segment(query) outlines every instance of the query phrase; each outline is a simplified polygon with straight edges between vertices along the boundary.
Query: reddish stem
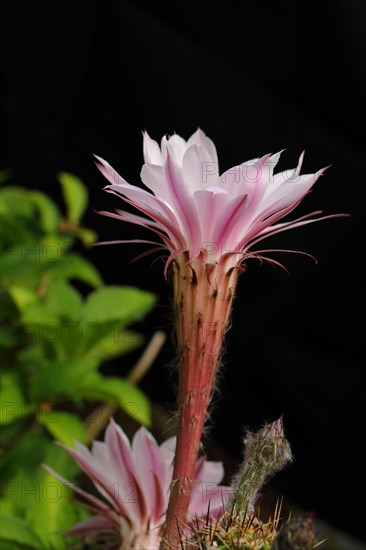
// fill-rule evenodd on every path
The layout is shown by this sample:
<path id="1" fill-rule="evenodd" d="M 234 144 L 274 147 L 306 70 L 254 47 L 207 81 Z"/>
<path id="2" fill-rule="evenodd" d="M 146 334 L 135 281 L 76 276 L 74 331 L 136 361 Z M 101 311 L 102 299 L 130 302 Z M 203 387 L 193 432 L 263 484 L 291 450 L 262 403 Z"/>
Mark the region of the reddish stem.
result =
<path id="1" fill-rule="evenodd" d="M 237 279 L 237 269 L 231 268 L 224 264 L 212 265 L 205 265 L 203 257 L 196 258 L 191 264 L 187 264 L 187 258 L 183 257 L 174 266 L 174 294 L 176 317 L 179 364 L 178 416 L 177 443 L 170 496 L 161 549 L 175 549 L 180 547 L 180 533 L 187 524 L 187 515 L 192 491 L 195 480 L 196 462 L 208 406 L 212 393 L 224 335 L 227 325 Z"/>

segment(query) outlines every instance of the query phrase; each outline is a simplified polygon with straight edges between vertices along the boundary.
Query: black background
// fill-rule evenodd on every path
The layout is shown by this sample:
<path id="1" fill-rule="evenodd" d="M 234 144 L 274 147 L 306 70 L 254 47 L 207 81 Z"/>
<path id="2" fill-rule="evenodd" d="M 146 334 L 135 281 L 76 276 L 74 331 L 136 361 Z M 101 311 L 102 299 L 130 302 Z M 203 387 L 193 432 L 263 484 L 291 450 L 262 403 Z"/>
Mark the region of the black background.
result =
<path id="1" fill-rule="evenodd" d="M 255 428 L 283 413 L 287 432 L 295 453 L 295 464 L 275 478 L 273 485 L 297 504 L 356 534 L 363 535 L 365 453 L 360 449 L 365 437 L 364 303 L 363 230 L 365 189 L 363 140 L 365 125 L 365 2 L 224 2 L 218 7 L 200 2 L 147 3 L 118 0 L 27 2 L 8 0 L 3 3 L 2 43 L 1 166 L 13 168 L 13 183 L 44 189 L 60 201 L 55 174 L 61 170 L 75 173 L 87 183 L 92 200 L 84 223 L 97 230 L 102 240 L 147 236 L 141 229 L 98 216 L 93 210 L 122 207 L 117 198 L 101 192 L 105 182 L 91 161 L 92 151 L 107 159 L 129 182 L 139 184 L 139 173 L 142 163 L 141 130 L 146 128 L 155 139 L 172 130 L 187 138 L 199 126 L 216 142 L 222 171 L 252 157 L 286 148 L 279 168 L 292 168 L 302 148 L 307 150 L 303 173 L 333 164 L 298 209 L 298 215 L 321 208 L 328 213 L 349 212 L 353 217 L 326 221 L 277 236 L 267 246 L 301 249 L 317 256 L 318 266 L 305 257 L 280 256 L 292 276 L 254 261 L 240 281 L 220 384 L 213 411 L 211 435 L 236 463 L 240 458 L 243 427 Z M 134 284 L 159 295 L 159 306 L 140 328 L 148 335 L 160 328 L 170 331 L 169 287 L 163 278 L 161 261 L 151 267 L 150 259 L 126 266 L 140 250 L 127 246 L 93 248 L 87 252 L 109 284 Z M 174 375 L 167 366 L 173 362 L 174 351 L 169 338 L 159 361 L 141 385 L 151 398 L 174 409 Z M 117 367 L 124 373 L 132 358 Z"/>

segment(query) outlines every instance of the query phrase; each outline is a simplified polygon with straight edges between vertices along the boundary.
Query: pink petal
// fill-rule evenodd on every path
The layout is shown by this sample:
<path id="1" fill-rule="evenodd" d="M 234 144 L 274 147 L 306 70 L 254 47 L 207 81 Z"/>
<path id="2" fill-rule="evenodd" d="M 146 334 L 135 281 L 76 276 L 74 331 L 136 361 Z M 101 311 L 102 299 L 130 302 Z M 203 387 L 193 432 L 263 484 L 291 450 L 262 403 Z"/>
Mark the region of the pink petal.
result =
<path id="1" fill-rule="evenodd" d="M 207 461 L 205 456 L 203 456 L 197 461 L 196 472 L 196 481 L 193 489 L 190 507 L 190 513 L 201 516 L 207 513 L 208 505 L 210 502 L 210 510 L 212 510 L 212 501 L 215 508 L 217 504 L 222 505 L 222 491 L 219 485 L 224 476 L 224 470 L 222 462 Z"/>
<path id="2" fill-rule="evenodd" d="M 266 182 L 265 187 L 269 178 L 269 168 L 265 169 L 266 163 L 271 156 L 267 154 L 260 158 L 245 162 L 238 166 L 233 167 L 224 173 L 221 177 L 222 187 L 234 198 L 239 195 L 248 194 L 249 200 L 252 200 L 257 191 L 257 188 L 263 187 L 263 181 Z"/>
<path id="3" fill-rule="evenodd" d="M 105 511 L 111 511 L 110 507 L 98 498 L 91 494 L 86 491 L 82 490 L 74 484 L 63 477 L 50 467 L 44 464 L 43 467 L 45 469 L 50 473 L 57 479 L 66 486 L 73 490 L 77 494 L 81 496 L 90 504 L 90 508 L 94 511 L 98 512 Z"/>
<path id="4" fill-rule="evenodd" d="M 210 155 L 203 146 L 194 144 L 189 147 L 185 153 L 183 158 L 182 169 L 184 180 L 188 189 L 190 189 L 191 193 L 200 189 L 203 189 L 209 186 L 215 186 L 218 181 L 218 166 L 212 161 Z"/>
<path id="5" fill-rule="evenodd" d="M 178 222 L 175 215 L 172 211 L 165 210 L 165 205 L 161 203 L 161 209 L 164 213 L 162 214 L 150 207 L 123 197 L 119 197 L 129 204 L 130 204 L 145 214 L 149 216 L 160 225 L 161 230 L 165 231 L 169 236 L 172 239 L 173 243 L 180 243 L 180 247 L 184 238 L 179 229 Z M 120 196 L 118 193 L 110 189 L 113 186 L 108 186 L 111 187 L 105 190 Z M 111 217 L 115 217 L 117 215 L 113 215 L 107 214 Z M 179 244 L 174 245 L 179 247 Z"/>
<path id="6" fill-rule="evenodd" d="M 186 238 L 187 248 L 201 244 L 200 239 L 199 222 L 194 205 L 192 196 L 185 183 L 183 178 L 181 169 L 172 158 L 169 149 L 165 166 L 165 175 L 169 188 L 172 200 L 172 207 L 177 214 L 180 221 L 180 226 L 182 233 Z"/>
<path id="7" fill-rule="evenodd" d="M 208 495 L 209 507 L 210 516 L 216 519 L 220 518 L 227 508 L 228 503 L 233 494 L 233 488 L 224 486 L 219 486 L 214 494 Z M 202 516 L 203 518 L 208 507 L 206 503 L 206 511 L 204 508 Z M 199 506 L 195 512 L 198 513 Z"/>
<path id="8" fill-rule="evenodd" d="M 240 239 L 242 233 L 242 229 L 245 222 L 245 217 L 247 209 L 248 195 L 244 194 L 244 195 L 239 196 L 232 200 L 221 213 L 220 219 L 216 224 L 212 237 L 213 242 L 217 243 L 218 246 L 225 250 L 229 250 L 232 248 L 236 241 Z M 238 232 L 240 236 L 234 234 L 236 225 L 238 223 Z"/>
<path id="9" fill-rule="evenodd" d="M 157 142 L 150 138 L 149 134 L 145 131 L 143 134 L 143 153 L 145 162 L 150 164 L 162 166 L 163 162 L 161 151 L 159 146 Z"/>
<path id="10" fill-rule="evenodd" d="M 260 236 L 250 243 L 251 247 L 264 239 L 268 237 L 287 230 L 299 227 L 319 221 L 341 217 L 349 217 L 349 214 L 343 213 L 327 215 L 316 218 L 311 219 L 303 219 L 316 214 L 320 214 L 322 211 L 317 211 L 291 221 L 272 225 L 264 229 L 258 234 Z"/>
<path id="11" fill-rule="evenodd" d="M 139 221 L 142 225 L 146 225 L 159 229 L 160 225 L 156 222 L 147 218 L 119 209 L 114 210 L 119 217 L 120 215 L 120 219 L 127 220 L 127 217 L 129 222 L 136 223 L 136 225 Z"/>
<path id="12" fill-rule="evenodd" d="M 172 461 L 173 463 L 175 453 L 176 445 L 176 437 L 172 436 L 159 445 L 160 451 L 163 457 L 166 464 L 170 467 L 172 466 Z"/>
<path id="13" fill-rule="evenodd" d="M 108 181 L 113 185 L 129 185 L 107 161 L 97 155 L 93 155 L 96 160 L 95 163 L 97 167 Z"/>
<path id="14" fill-rule="evenodd" d="M 153 522 L 159 522 L 163 513 L 165 513 L 167 505 L 167 495 L 163 494 L 162 486 L 165 486 L 164 482 L 167 474 L 167 469 L 160 449 L 156 441 L 150 433 L 146 429 L 142 427 L 136 433 L 133 439 L 132 446 L 132 451 L 139 477 L 139 483 L 144 489 L 144 493 L 146 497 L 148 516 L 151 517 Z"/>
<path id="15" fill-rule="evenodd" d="M 258 212 L 256 218 L 252 221 L 245 237 L 243 241 L 248 242 L 251 240 L 263 230 L 285 216 L 296 207 L 315 182 L 324 171 L 324 168 L 316 173 L 299 177 L 302 183 L 283 185 L 275 191 L 276 197 L 267 198 L 264 205 L 261 204 L 261 208 Z"/>
<path id="16" fill-rule="evenodd" d="M 216 148 L 212 140 L 199 128 L 191 135 L 187 142 L 187 149 L 192 145 L 199 145 L 203 147 L 209 156 L 209 160 L 215 164 L 217 168 L 217 173 L 219 169 L 217 153 Z"/>
<path id="17" fill-rule="evenodd" d="M 163 161 L 165 163 L 169 153 L 171 157 L 180 167 L 182 164 L 183 156 L 186 150 L 187 145 L 185 140 L 180 136 L 176 134 L 172 134 L 168 139 L 167 136 L 162 137 L 161 146 Z"/>
<path id="18" fill-rule="evenodd" d="M 216 193 L 210 190 L 199 190 L 194 193 L 193 198 L 195 205 L 200 228 L 200 242 L 202 248 L 207 243 L 212 243 L 215 239 L 215 230 L 217 223 L 217 221 L 226 207 L 230 198 L 229 194 L 223 191 L 219 193 Z"/>
<path id="19" fill-rule="evenodd" d="M 122 507 L 118 499 L 118 494 L 116 497 L 115 484 L 115 479 L 110 477 L 110 471 L 106 471 L 99 467 L 98 463 L 96 463 L 95 459 L 89 452 L 89 456 L 79 450 L 75 451 L 61 444 L 60 445 L 76 462 L 83 471 L 90 477 L 97 489 L 112 505 L 116 510 L 120 510 L 122 514 L 128 515 L 128 511 Z"/>
<path id="20" fill-rule="evenodd" d="M 208 509 L 210 510 L 210 514 L 215 514 L 224 511 L 228 498 L 232 495 L 233 491 L 231 487 L 227 487 L 221 486 L 213 482 L 198 482 L 195 486 L 193 491 L 189 509 L 189 513 L 192 515 L 196 515 L 199 517 L 204 517 L 207 513 Z"/>
<path id="21" fill-rule="evenodd" d="M 149 216 L 156 212 L 168 217 L 168 219 L 174 220 L 175 216 L 174 211 L 169 204 L 164 202 L 161 198 L 157 197 L 145 190 L 128 184 L 124 185 L 118 185 L 109 185 L 104 189 L 108 192 L 113 192 L 118 195 L 125 197 L 130 200 L 135 207 L 142 211 L 142 207 L 149 211 Z"/>
<path id="22" fill-rule="evenodd" d="M 158 166 L 147 164 L 143 164 L 140 175 L 141 179 L 145 186 L 149 188 L 158 198 L 164 200 L 166 204 L 170 204 L 170 196 L 169 189 L 166 182 L 165 177 L 164 170 L 162 166 Z"/>
<path id="23" fill-rule="evenodd" d="M 111 419 L 105 434 L 105 440 L 110 459 L 112 474 L 115 482 L 114 487 L 118 495 L 118 501 L 122 507 L 128 511 L 128 517 L 137 525 L 143 523 L 146 519 L 146 504 L 143 495 L 143 489 L 139 483 L 139 477 L 128 438 L 121 428 Z"/>
<path id="24" fill-rule="evenodd" d="M 323 174 L 325 169 L 320 170 L 314 174 L 309 174 L 300 176 L 296 174 L 296 169 L 291 172 L 290 177 L 283 176 L 283 173 L 277 174 L 275 178 L 282 178 L 282 182 L 278 184 L 276 179 L 276 185 L 264 198 L 260 206 L 262 211 L 267 215 L 267 212 L 279 210 L 285 207 L 291 203 L 295 203 L 302 199 L 315 183 L 319 177 Z M 291 180 L 295 177 L 294 181 Z"/>
<path id="25" fill-rule="evenodd" d="M 169 204 L 165 204 L 163 200 L 160 199 L 143 189 L 129 184 L 103 159 L 95 155 L 95 157 L 98 161 L 97 166 L 108 180 L 112 184 L 105 188 L 106 190 L 126 197 L 131 200 L 135 207 L 141 210 L 141 206 L 145 206 L 145 209 L 151 210 L 150 216 L 156 211 L 168 217 L 172 221 L 174 222 L 174 213 Z"/>
<path id="26" fill-rule="evenodd" d="M 170 241 L 169 237 L 168 237 L 155 227 L 165 229 L 161 227 L 161 225 L 154 221 L 149 220 L 140 216 L 128 212 L 120 211 L 118 213 L 114 213 L 103 211 L 96 212 L 102 215 L 122 221 L 132 223 L 144 227 L 158 235 L 162 239 L 165 244 L 168 244 Z M 141 240 L 141 242 L 150 242 L 153 244 L 157 244 L 151 241 Z M 92 246 L 96 246 L 101 243 L 96 243 Z"/>
<path id="27" fill-rule="evenodd" d="M 222 480 L 224 476 L 224 468 L 222 462 L 216 461 L 207 461 L 205 455 L 198 460 L 196 470 L 196 482 L 213 482 L 219 484 Z"/>
<path id="28" fill-rule="evenodd" d="M 177 437 L 173 436 L 164 441 L 160 446 L 160 451 L 164 461 L 166 468 L 167 475 L 164 480 L 165 485 L 164 489 L 167 493 L 171 482 L 173 470 L 173 463 L 175 454 L 176 444 L 176 438 Z"/>
<path id="29" fill-rule="evenodd" d="M 82 521 L 75 525 L 72 529 L 68 530 L 64 535 L 72 537 L 83 536 L 91 536 L 110 532 L 117 531 L 116 526 L 109 520 L 102 516 L 93 516 Z"/>

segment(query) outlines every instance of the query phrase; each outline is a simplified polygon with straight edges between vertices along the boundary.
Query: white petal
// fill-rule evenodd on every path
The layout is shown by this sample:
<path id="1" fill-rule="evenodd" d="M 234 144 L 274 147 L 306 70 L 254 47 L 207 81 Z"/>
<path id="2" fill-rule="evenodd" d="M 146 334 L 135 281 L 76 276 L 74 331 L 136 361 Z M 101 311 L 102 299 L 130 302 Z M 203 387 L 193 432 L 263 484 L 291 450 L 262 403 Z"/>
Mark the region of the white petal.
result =
<path id="1" fill-rule="evenodd" d="M 285 184 L 290 183 L 294 183 L 299 180 L 299 175 L 304 155 L 304 151 L 300 156 L 297 168 L 284 171 L 282 171 L 274 175 L 273 176 L 273 172 L 272 172 L 267 190 L 266 191 L 264 197 L 266 199 L 275 191 L 280 187 Z M 275 155 L 273 156 L 279 156 L 282 152 L 282 151 Z"/>
<path id="2" fill-rule="evenodd" d="M 312 187 L 322 172 L 321 170 L 315 174 L 308 174 L 294 177 L 296 171 L 294 169 L 291 173 L 291 177 L 282 181 L 272 192 L 266 195 L 260 205 L 261 216 L 264 217 L 293 203 L 294 204 L 298 202 Z M 276 175 L 283 178 L 283 173 Z"/>
<path id="3" fill-rule="evenodd" d="M 191 135 L 187 142 L 187 148 L 194 144 L 200 145 L 205 149 L 208 154 L 211 161 L 216 164 L 218 170 L 218 160 L 216 148 L 213 141 L 199 128 L 198 128 L 195 133 Z"/>
<path id="4" fill-rule="evenodd" d="M 182 166 L 183 156 L 186 150 L 186 146 L 187 146 L 186 142 L 182 137 L 177 134 L 174 134 L 168 138 L 165 135 L 162 139 L 161 143 L 161 147 L 163 162 L 167 161 L 166 160 L 168 149 L 171 156 L 178 165 Z"/>
<path id="5" fill-rule="evenodd" d="M 183 157 L 182 166 L 184 179 L 187 185 L 191 190 L 192 193 L 199 189 L 203 189 L 209 186 L 213 186 L 217 185 L 219 172 L 218 167 L 212 159 L 206 149 L 202 145 L 194 144 L 188 148 Z"/>
<path id="6" fill-rule="evenodd" d="M 165 178 L 162 166 L 153 165 L 145 163 L 142 168 L 140 175 L 142 182 L 154 193 L 156 197 L 162 198 L 164 200 L 169 201 L 169 196 L 168 187 Z"/>
<path id="7" fill-rule="evenodd" d="M 240 195 L 248 194 L 249 200 L 253 193 L 264 186 L 266 187 L 268 179 L 268 167 L 266 171 L 265 165 L 270 155 L 266 155 L 260 158 L 248 161 L 232 168 L 223 173 L 220 178 L 221 186 L 234 198 Z"/>
<path id="8" fill-rule="evenodd" d="M 218 484 L 221 482 L 224 476 L 224 470 L 223 463 L 219 461 L 207 461 L 204 456 L 197 462 L 196 477 L 196 481 L 206 482 L 210 482 Z"/>
<path id="9" fill-rule="evenodd" d="M 161 151 L 158 143 L 154 140 L 150 138 L 149 134 L 145 131 L 143 134 L 143 153 L 145 162 L 149 164 L 157 165 L 162 166 L 163 162 Z"/>

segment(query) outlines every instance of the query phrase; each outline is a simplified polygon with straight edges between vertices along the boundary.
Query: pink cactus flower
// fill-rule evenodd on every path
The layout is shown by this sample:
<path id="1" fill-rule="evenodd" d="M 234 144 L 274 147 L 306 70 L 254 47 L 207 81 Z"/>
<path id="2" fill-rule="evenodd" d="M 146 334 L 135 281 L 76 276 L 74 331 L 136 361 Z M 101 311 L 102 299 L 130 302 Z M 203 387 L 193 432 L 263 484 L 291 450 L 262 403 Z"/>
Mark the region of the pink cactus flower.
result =
<path id="1" fill-rule="evenodd" d="M 179 367 L 177 446 L 166 523 L 162 538 L 161 550 L 179 549 L 179 530 L 187 521 L 195 478 L 197 454 L 219 362 L 224 335 L 228 327 L 239 271 L 248 258 L 256 258 L 280 265 L 278 261 L 267 256 L 268 250 L 252 249 L 261 241 L 271 235 L 333 216 L 320 216 L 321 212 L 317 211 L 292 221 L 279 222 L 282 218 L 294 210 L 325 170 L 325 167 L 314 174 L 300 175 L 303 153 L 296 168 L 285 172 L 273 173 L 282 152 L 248 161 L 232 168 L 220 175 L 215 144 L 199 129 L 186 141 L 176 134 L 163 138 L 160 146 L 144 131 L 143 138 L 144 163 L 140 177 L 147 190 L 128 183 L 103 159 L 96 157 L 97 165 L 109 182 L 106 190 L 117 195 L 144 215 L 140 215 L 120 210 L 115 213 L 100 212 L 105 215 L 145 227 L 159 237 L 159 242 L 144 240 L 112 241 L 116 243 L 145 243 L 151 246 L 140 257 L 162 250 L 168 250 L 168 259 L 165 265 L 165 277 L 171 265 L 173 285 Z"/>
<path id="2" fill-rule="evenodd" d="M 300 175 L 303 153 L 296 168 L 274 174 L 281 152 L 248 161 L 228 170 L 220 175 L 215 145 L 200 128 L 186 141 L 177 134 L 162 139 L 160 148 L 157 142 L 150 138 L 147 132 L 143 132 L 143 150 L 145 163 L 141 171 L 141 179 L 148 190 L 129 184 L 103 159 L 96 156 L 97 166 L 111 184 L 106 187 L 107 191 L 118 195 L 126 202 L 142 212 L 143 216 L 120 210 L 116 213 L 100 212 L 105 215 L 146 227 L 161 238 L 162 243 L 141 240 L 112 242 L 143 242 L 156 245 L 155 249 L 149 250 L 146 254 L 165 248 L 171 253 L 166 264 L 166 271 L 171 261 L 180 253 L 187 252 L 190 261 L 203 253 L 207 264 L 214 264 L 231 255 L 234 262 L 227 262 L 227 268 L 239 264 L 250 256 L 273 261 L 261 255 L 261 251 L 251 252 L 252 247 L 267 236 L 328 217 L 319 218 L 320 210 L 294 220 L 281 223 L 276 223 L 292 211 L 301 201 L 325 170 L 325 167 L 314 174 Z"/>
<path id="3" fill-rule="evenodd" d="M 44 467 L 83 498 L 85 507 L 92 511 L 94 515 L 78 524 L 67 533 L 68 536 L 83 536 L 87 541 L 104 540 L 104 548 L 115 548 L 127 550 L 153 550 L 159 547 L 168 501 L 173 469 L 172 465 L 175 449 L 175 437 L 168 439 L 159 446 L 151 433 L 142 427 L 136 432 L 131 445 L 123 430 L 111 419 L 105 434 L 105 442 L 93 441 L 91 452 L 85 445 L 75 442 L 75 450 L 61 445 L 91 479 L 103 499 L 98 498 L 78 488 L 47 466 Z M 228 487 L 219 486 L 224 474 L 222 462 L 207 461 L 203 455 L 196 463 L 196 478 L 189 510 L 190 518 L 195 519 L 210 515 L 217 517 L 223 510 L 225 499 L 232 490 Z"/>

